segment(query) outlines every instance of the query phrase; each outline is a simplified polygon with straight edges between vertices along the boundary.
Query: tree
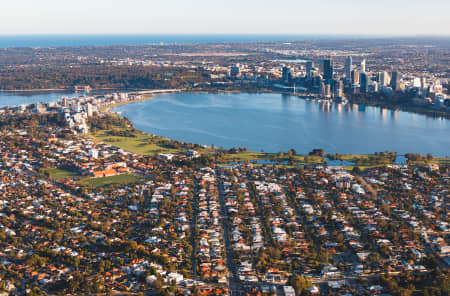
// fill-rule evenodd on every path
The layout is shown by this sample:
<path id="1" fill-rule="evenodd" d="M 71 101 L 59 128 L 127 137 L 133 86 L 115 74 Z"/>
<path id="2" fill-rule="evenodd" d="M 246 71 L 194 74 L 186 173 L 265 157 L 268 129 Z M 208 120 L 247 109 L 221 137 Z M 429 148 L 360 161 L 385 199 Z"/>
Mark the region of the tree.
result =
<path id="1" fill-rule="evenodd" d="M 352 173 L 355 174 L 359 175 L 361 173 L 361 169 L 357 166 L 356 166 L 352 169 Z"/>
<path id="2" fill-rule="evenodd" d="M 317 156 L 324 157 L 325 155 L 325 153 L 323 149 L 314 149 L 308 154 L 312 156 Z"/>
<path id="3" fill-rule="evenodd" d="M 296 292 L 296 295 L 302 295 L 312 284 L 310 279 L 302 277 L 298 275 L 293 275 L 290 280 L 290 284 L 292 285 Z"/>
<path id="4" fill-rule="evenodd" d="M 153 281 L 152 286 L 154 289 L 158 289 L 158 290 L 162 288 L 163 284 L 163 282 L 159 279 L 155 279 L 157 280 Z"/>

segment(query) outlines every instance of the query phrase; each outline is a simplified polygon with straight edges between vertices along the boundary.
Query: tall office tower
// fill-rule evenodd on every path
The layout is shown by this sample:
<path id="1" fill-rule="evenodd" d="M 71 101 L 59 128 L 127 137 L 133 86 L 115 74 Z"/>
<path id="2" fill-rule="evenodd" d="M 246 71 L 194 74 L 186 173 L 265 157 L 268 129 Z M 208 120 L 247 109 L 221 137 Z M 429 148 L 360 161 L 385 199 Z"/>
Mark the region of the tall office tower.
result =
<path id="1" fill-rule="evenodd" d="M 86 113 L 87 111 L 87 116 L 91 117 L 92 115 L 93 117 L 94 110 L 93 105 L 89 103 L 87 105 Z"/>
<path id="2" fill-rule="evenodd" d="M 326 84 L 323 82 L 320 83 L 320 89 L 319 87 L 320 93 L 319 92 L 320 96 L 325 97 L 326 95 Z"/>
<path id="3" fill-rule="evenodd" d="M 330 98 L 331 96 L 331 89 L 330 84 L 327 84 L 323 82 L 321 82 L 320 87 L 320 94 L 322 98 Z"/>
<path id="4" fill-rule="evenodd" d="M 393 90 L 395 91 L 399 90 L 399 73 L 397 71 L 393 71 L 392 74 L 391 78 L 391 82 L 390 83 Z"/>
<path id="5" fill-rule="evenodd" d="M 358 70 L 352 70 L 351 75 L 352 84 L 359 84 L 360 75 Z"/>
<path id="6" fill-rule="evenodd" d="M 282 79 L 283 83 L 288 84 L 291 82 L 292 78 L 292 73 L 291 68 L 287 67 L 283 67 L 282 70 Z"/>
<path id="7" fill-rule="evenodd" d="M 344 84 L 342 80 L 333 80 L 333 89 L 334 97 L 343 97 L 343 88 Z"/>
<path id="8" fill-rule="evenodd" d="M 368 73 L 363 72 L 361 73 L 360 74 L 360 89 L 361 93 L 366 93 L 368 92 L 369 78 L 367 74 Z"/>
<path id="9" fill-rule="evenodd" d="M 390 82 L 390 78 L 388 73 L 385 71 L 383 72 L 381 72 L 380 77 L 380 82 L 381 86 L 388 86 Z"/>
<path id="10" fill-rule="evenodd" d="M 426 88 L 428 86 L 427 83 L 426 79 L 427 78 L 423 77 L 422 76 L 421 81 L 422 88 Z"/>
<path id="11" fill-rule="evenodd" d="M 307 61 L 306 66 L 306 77 L 309 78 L 311 77 L 311 72 L 313 68 L 314 65 L 312 61 Z"/>
<path id="12" fill-rule="evenodd" d="M 327 59 L 323 61 L 324 75 L 323 76 L 324 80 L 328 83 L 333 77 L 333 64 L 331 59 Z"/>
<path id="13" fill-rule="evenodd" d="M 332 85 L 328 84 L 326 86 L 326 97 L 329 98 L 331 97 L 331 86 Z"/>
<path id="14" fill-rule="evenodd" d="M 346 61 L 345 68 L 345 74 L 347 79 L 350 79 L 351 78 L 352 64 L 352 57 L 350 56 L 348 56 Z"/>
<path id="15" fill-rule="evenodd" d="M 373 92 L 377 93 L 379 91 L 379 87 L 377 86 L 379 86 L 377 82 L 373 82 Z"/>
<path id="16" fill-rule="evenodd" d="M 365 73 L 366 71 L 366 61 L 364 58 L 361 62 L 360 67 L 360 71 L 361 73 Z"/>

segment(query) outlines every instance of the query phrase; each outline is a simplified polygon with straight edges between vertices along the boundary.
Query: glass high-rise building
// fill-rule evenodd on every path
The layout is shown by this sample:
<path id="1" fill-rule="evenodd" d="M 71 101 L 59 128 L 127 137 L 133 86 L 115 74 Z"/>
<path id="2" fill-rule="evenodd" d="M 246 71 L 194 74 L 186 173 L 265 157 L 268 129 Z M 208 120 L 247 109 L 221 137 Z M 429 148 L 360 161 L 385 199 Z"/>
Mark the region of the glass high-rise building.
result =
<path id="1" fill-rule="evenodd" d="M 291 68 L 287 67 L 283 67 L 282 70 L 282 81 L 287 84 L 291 83 L 292 77 L 292 73 Z"/>
<path id="2" fill-rule="evenodd" d="M 327 84 L 333 77 L 333 63 L 331 59 L 327 59 L 323 61 L 323 65 L 324 71 L 323 77 Z"/>
<path id="3" fill-rule="evenodd" d="M 360 71 L 361 73 L 365 73 L 366 71 L 366 61 L 364 58 L 361 62 L 360 67 Z"/>
<path id="4" fill-rule="evenodd" d="M 348 56 L 346 61 L 345 68 L 345 74 L 347 79 L 350 79 L 351 78 L 352 64 L 352 57 L 350 56 Z"/>
<path id="5" fill-rule="evenodd" d="M 393 71 L 391 77 L 391 86 L 394 91 L 397 91 L 399 88 L 399 73 L 397 71 Z"/>
<path id="6" fill-rule="evenodd" d="M 369 78 L 367 74 L 368 73 L 362 72 L 364 73 L 360 73 L 360 89 L 361 93 L 366 93 L 368 92 Z"/>
<path id="7" fill-rule="evenodd" d="M 306 66 L 306 77 L 310 77 L 311 76 L 311 72 L 314 66 L 313 62 L 311 61 L 307 61 Z"/>

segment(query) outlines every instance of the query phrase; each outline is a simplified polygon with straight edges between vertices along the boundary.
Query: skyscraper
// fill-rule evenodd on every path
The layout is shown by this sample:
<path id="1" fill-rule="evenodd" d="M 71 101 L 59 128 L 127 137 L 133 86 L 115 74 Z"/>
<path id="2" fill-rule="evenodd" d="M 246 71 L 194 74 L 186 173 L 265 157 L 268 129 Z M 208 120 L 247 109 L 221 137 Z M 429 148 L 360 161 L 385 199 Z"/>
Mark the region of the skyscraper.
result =
<path id="1" fill-rule="evenodd" d="M 291 68 L 287 67 L 283 67 L 282 70 L 282 79 L 283 83 L 288 84 L 290 84 L 292 79 L 292 73 Z"/>
<path id="2" fill-rule="evenodd" d="M 360 77 L 359 72 L 358 70 L 352 70 L 351 72 L 351 76 L 352 84 L 359 84 L 360 80 L 359 81 Z"/>
<path id="3" fill-rule="evenodd" d="M 372 83 L 373 87 L 373 92 L 376 92 L 374 93 L 378 92 L 379 88 L 378 90 L 378 83 L 376 82 L 374 82 Z"/>
<path id="4" fill-rule="evenodd" d="M 309 77 L 307 78 L 311 77 L 311 72 L 313 68 L 314 65 L 312 61 L 307 61 L 306 66 L 306 77 Z"/>
<path id="5" fill-rule="evenodd" d="M 325 97 L 326 95 L 326 85 L 323 81 L 322 83 L 321 81 L 319 91 L 321 92 L 319 92 L 321 96 L 321 97 Z"/>
<path id="6" fill-rule="evenodd" d="M 334 97 L 343 97 L 343 88 L 344 84 L 342 80 L 333 80 L 333 89 Z"/>
<path id="7" fill-rule="evenodd" d="M 331 88 L 330 84 L 325 84 L 327 83 L 322 82 L 320 86 L 320 94 L 322 97 L 323 98 L 330 98 L 331 96 Z"/>
<path id="8" fill-rule="evenodd" d="M 397 71 L 393 71 L 391 77 L 391 84 L 392 90 L 396 91 L 399 90 L 399 73 Z"/>
<path id="9" fill-rule="evenodd" d="M 331 59 L 327 59 L 323 61 L 324 73 L 323 77 L 327 84 L 333 77 L 333 63 Z"/>
<path id="10" fill-rule="evenodd" d="M 360 74 L 360 90 L 362 93 L 366 93 L 368 92 L 369 78 L 367 74 L 368 73 L 363 72 L 361 73 Z"/>
<path id="11" fill-rule="evenodd" d="M 87 111 L 87 116 L 91 117 L 92 115 L 93 117 L 94 109 L 94 108 L 92 104 L 88 103 L 87 106 L 86 113 Z"/>
<path id="12" fill-rule="evenodd" d="M 350 56 L 348 56 L 346 61 L 345 68 L 345 74 L 347 79 L 350 79 L 351 78 L 352 64 L 352 57 Z"/>
<path id="13" fill-rule="evenodd" d="M 427 78 L 423 77 L 422 76 L 421 81 L 422 88 L 426 88 L 428 86 L 427 83 L 426 79 Z"/>
<path id="14" fill-rule="evenodd" d="M 389 75 L 388 73 L 384 71 L 385 72 L 381 72 L 380 77 L 380 82 L 381 86 L 385 86 L 389 85 L 390 79 Z"/>
<path id="15" fill-rule="evenodd" d="M 365 73 L 366 71 L 366 61 L 364 58 L 361 62 L 360 67 L 360 71 L 361 73 Z"/>

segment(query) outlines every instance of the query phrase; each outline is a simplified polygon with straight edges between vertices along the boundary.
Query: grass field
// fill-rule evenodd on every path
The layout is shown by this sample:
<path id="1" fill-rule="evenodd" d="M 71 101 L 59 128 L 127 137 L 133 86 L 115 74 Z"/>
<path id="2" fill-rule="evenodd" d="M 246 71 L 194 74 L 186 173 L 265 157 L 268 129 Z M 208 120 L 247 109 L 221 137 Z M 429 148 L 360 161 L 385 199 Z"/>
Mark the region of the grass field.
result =
<path id="1" fill-rule="evenodd" d="M 161 153 L 176 153 L 180 152 L 180 150 L 167 147 L 161 144 L 161 139 L 137 130 L 134 134 L 137 137 L 131 137 L 113 136 L 109 135 L 107 130 L 101 130 L 96 133 L 90 133 L 90 136 L 97 140 L 110 144 L 131 152 L 150 156 L 154 156 Z M 116 130 L 120 130 L 120 128 L 116 128 Z"/>
<path id="2" fill-rule="evenodd" d="M 365 171 L 372 168 L 383 167 L 387 165 L 381 164 L 377 165 L 373 165 L 369 166 L 371 165 L 363 166 L 344 166 L 344 169 L 347 171 L 351 171 L 356 167 L 358 167 L 361 171 Z"/>
<path id="3" fill-rule="evenodd" d="M 254 160 L 273 160 L 275 156 L 277 155 L 268 153 L 260 152 L 256 152 L 246 151 L 244 152 L 239 152 L 235 154 L 226 154 L 224 158 L 225 161 L 229 161 L 242 162 Z"/>
<path id="4" fill-rule="evenodd" d="M 63 179 L 79 177 L 81 175 L 76 172 L 64 169 L 57 168 L 53 168 L 51 169 L 47 169 L 43 171 L 48 173 L 50 178 L 54 180 L 59 180 Z"/>
<path id="5" fill-rule="evenodd" d="M 357 166 L 368 166 L 366 167 L 381 166 L 391 164 L 393 163 L 391 159 L 388 157 L 383 156 L 367 155 L 358 155 L 350 154 L 348 155 L 343 155 L 341 156 L 342 160 L 348 161 L 357 164 Z"/>
<path id="6" fill-rule="evenodd" d="M 225 162 L 232 162 L 230 161 L 238 162 L 242 162 L 258 160 L 280 161 L 280 162 L 290 159 L 286 156 L 281 156 L 277 154 L 273 153 L 257 152 L 245 151 L 243 152 L 239 152 L 235 154 L 227 154 L 223 157 Z M 296 155 L 293 157 L 295 164 L 301 164 L 305 165 L 309 164 L 322 163 L 323 161 L 321 157 L 317 156 Z"/>
<path id="7" fill-rule="evenodd" d="M 450 157 L 433 157 L 433 159 L 428 161 L 428 160 L 413 161 L 409 161 L 409 164 L 429 164 L 446 165 L 450 165 Z"/>
<path id="8" fill-rule="evenodd" d="M 143 179 L 137 176 L 138 175 L 130 174 L 124 174 L 126 175 L 121 175 L 99 178 L 85 178 L 81 180 L 82 183 L 90 186 L 95 188 L 108 186 L 114 184 L 124 185 L 137 183 Z"/>

